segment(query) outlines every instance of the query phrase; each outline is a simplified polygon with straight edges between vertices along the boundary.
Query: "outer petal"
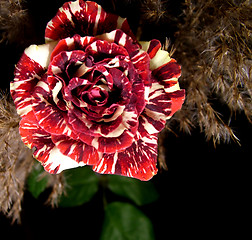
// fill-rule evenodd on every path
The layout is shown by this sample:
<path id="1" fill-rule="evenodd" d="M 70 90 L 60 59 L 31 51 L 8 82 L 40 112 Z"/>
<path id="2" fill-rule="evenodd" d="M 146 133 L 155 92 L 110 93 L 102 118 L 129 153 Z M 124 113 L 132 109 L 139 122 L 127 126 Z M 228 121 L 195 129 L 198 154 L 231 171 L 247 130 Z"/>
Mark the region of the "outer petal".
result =
<path id="1" fill-rule="evenodd" d="M 122 29 L 126 33 L 133 37 L 134 36 L 131 31 L 126 19 L 125 19 L 113 14 L 105 12 L 101 6 L 94 2 L 89 1 L 77 0 L 77 1 L 65 3 L 58 11 L 56 15 L 47 25 L 45 32 L 45 37 L 47 41 L 56 40 L 62 39 L 76 34 L 80 34 L 82 36 L 94 36 L 105 32 L 109 32 L 115 29 Z"/>
<path id="2" fill-rule="evenodd" d="M 160 84 L 163 85 L 166 91 L 166 92 L 170 92 L 175 91 L 179 89 L 178 78 L 180 77 L 181 73 L 181 67 L 177 63 L 175 59 L 171 59 L 170 61 L 162 65 L 154 70 L 153 71 L 152 73 Z"/>
<path id="3" fill-rule="evenodd" d="M 178 78 L 180 77 L 181 73 L 181 68 L 179 64 L 177 63 L 175 59 L 171 59 L 168 52 L 164 50 L 161 49 L 161 45 L 159 41 L 154 39 L 149 42 L 140 42 L 142 49 L 148 53 L 150 57 L 150 68 L 152 71 L 152 75 L 157 82 L 162 85 L 163 85 L 166 92 L 171 92 L 179 90 Z"/>
<path id="4" fill-rule="evenodd" d="M 65 169 L 73 168 L 84 165 L 82 162 L 78 163 L 70 158 L 62 154 L 57 148 L 51 139 L 51 135 L 49 134 L 41 128 L 39 126 L 36 120 L 36 118 L 32 111 L 20 120 L 20 134 L 24 143 L 30 148 L 34 150 L 33 156 L 38 160 L 39 160 L 44 167 L 46 171 L 54 174 L 62 171 Z"/>
<path id="5" fill-rule="evenodd" d="M 139 132 L 141 136 L 145 136 L 147 134 L 154 134 L 160 132 L 164 127 L 167 119 L 169 119 L 176 111 L 180 109 L 184 101 L 185 97 L 185 91 L 180 89 L 179 85 L 178 80 L 181 74 L 181 68 L 177 63 L 175 59 L 171 59 L 168 52 L 161 49 L 161 43 L 157 40 L 153 40 L 149 42 L 141 42 L 142 48 L 144 50 L 149 54 L 150 58 L 150 67 L 152 71 L 152 85 L 149 92 L 148 98 L 148 102 L 144 110 L 139 119 Z"/>
<path id="6" fill-rule="evenodd" d="M 13 82 L 11 82 L 10 86 L 11 94 L 15 104 L 17 111 L 20 116 L 24 116 L 32 110 L 32 97 L 31 95 L 35 86 L 45 71 L 41 65 L 31 59 L 25 54 L 23 54 L 15 69 L 15 77 Z"/>
<path id="7" fill-rule="evenodd" d="M 31 96 L 35 86 L 45 72 L 45 68 L 48 66 L 51 53 L 57 42 L 51 42 L 53 43 L 36 46 L 38 45 L 32 45 L 26 49 L 24 53 L 16 66 L 14 74 L 15 74 L 14 80 L 10 85 L 11 94 L 13 98 L 19 115 L 23 116 L 31 111 L 32 103 L 32 96 Z"/>
<path id="8" fill-rule="evenodd" d="M 164 88 L 164 86 L 160 84 L 153 78 L 153 82 L 149 92 L 148 101 L 143 112 L 142 113 L 139 118 L 139 132 L 142 137 L 149 134 L 154 134 L 160 132 L 165 126 L 167 118 L 168 119 L 177 111 L 181 108 L 185 98 L 185 91 L 180 89 L 178 83 L 175 86 L 177 87 Z"/>
<path id="9" fill-rule="evenodd" d="M 141 45 L 143 50 L 146 51 L 149 55 L 151 60 L 150 63 L 150 69 L 153 70 L 157 68 L 170 61 L 171 59 L 168 52 L 166 51 L 161 49 L 161 43 L 157 40 L 155 39 L 148 42 L 140 42 Z"/>
<path id="10" fill-rule="evenodd" d="M 136 128 L 133 128 L 129 130 L 128 129 L 124 130 L 124 131 L 120 136 L 116 137 L 102 137 L 94 138 L 92 142 L 91 141 L 91 145 L 96 147 L 98 150 L 99 151 L 103 153 L 112 153 L 120 151 L 124 151 L 125 149 L 131 145 L 134 139 L 135 134 L 134 133 Z"/>
<path id="11" fill-rule="evenodd" d="M 178 110 L 180 109 L 184 101 L 184 97 L 185 95 L 184 90 L 178 90 L 174 92 L 167 94 L 162 87 L 155 90 L 154 91 L 152 86 L 150 91 L 150 95 L 149 102 L 146 106 L 143 112 L 139 118 L 139 128 L 138 130 L 141 136 L 144 136 L 150 134 L 154 134 L 160 132 L 165 126 L 167 118 L 168 119 Z M 162 85 L 157 84 L 160 86 Z"/>
<path id="12" fill-rule="evenodd" d="M 146 181 L 152 178 L 157 172 L 156 164 L 157 154 L 157 135 L 150 135 L 139 140 L 135 140 L 132 145 L 122 152 L 117 152 L 109 154 L 104 154 L 102 159 L 95 165 L 94 164 L 93 170 L 99 173 L 106 174 L 115 174 L 120 175 L 137 178 L 141 180 Z"/>
<path id="13" fill-rule="evenodd" d="M 99 155 L 96 149 L 95 148 L 84 143 L 82 141 L 74 140 L 66 136 L 59 136 L 53 135 L 52 137 L 52 141 L 54 142 L 56 146 L 63 155 L 69 157 L 75 161 L 76 162 L 82 165 L 87 165 L 85 164 L 91 165 L 96 164 L 99 159 Z"/>

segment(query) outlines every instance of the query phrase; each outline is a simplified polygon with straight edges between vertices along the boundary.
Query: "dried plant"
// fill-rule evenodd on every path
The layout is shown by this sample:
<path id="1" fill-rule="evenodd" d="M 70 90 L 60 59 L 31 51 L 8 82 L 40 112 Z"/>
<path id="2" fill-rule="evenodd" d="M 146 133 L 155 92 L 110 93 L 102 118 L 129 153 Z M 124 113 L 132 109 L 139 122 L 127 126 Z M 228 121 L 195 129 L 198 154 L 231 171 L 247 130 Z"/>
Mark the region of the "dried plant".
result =
<path id="1" fill-rule="evenodd" d="M 12 217 L 13 221 L 20 221 L 21 203 L 23 196 L 26 179 L 31 169 L 33 162 L 31 151 L 25 147 L 23 143 L 19 134 L 19 117 L 16 112 L 14 105 L 9 98 L 1 94 L 0 99 L 0 211 L 4 212 L 7 216 Z"/>
<path id="2" fill-rule="evenodd" d="M 166 10 L 164 6 L 164 1 L 158 0 L 142 0 L 141 3 L 141 9 L 142 19 L 144 19 L 144 21 L 153 22 L 157 22 L 166 14 Z"/>
<path id="3" fill-rule="evenodd" d="M 56 175 L 52 175 L 48 173 L 45 172 L 45 174 L 47 174 L 49 179 L 48 184 L 48 186 L 52 188 L 52 190 L 48 198 L 47 203 L 51 205 L 53 207 L 57 207 L 61 196 L 63 194 L 65 194 L 65 186 L 66 184 L 64 174 L 62 173 Z"/>
<path id="4" fill-rule="evenodd" d="M 236 138 L 229 125 L 229 119 L 223 120 L 221 114 L 216 110 L 216 106 L 222 109 L 228 107 L 230 114 L 230 118 L 235 111 L 244 111 L 249 121 L 251 121 L 252 113 L 252 80 L 251 76 L 252 66 L 252 57 L 251 53 L 252 41 L 252 14 L 252 4 L 248 1 L 239 1 L 239 3 L 232 1 L 208 0 L 210 1 L 195 1 L 189 0 L 185 2 L 185 7 L 182 21 L 179 24 L 179 31 L 177 32 L 175 44 L 176 50 L 175 57 L 182 66 L 182 76 L 180 80 L 182 87 L 186 89 L 187 94 L 185 103 L 181 111 L 176 114 L 170 124 L 171 125 L 174 121 L 178 121 L 182 130 L 190 133 L 192 128 L 199 126 L 201 131 L 205 132 L 207 140 L 212 138 L 215 143 L 230 141 L 230 138 Z"/>
<path id="5" fill-rule="evenodd" d="M 27 43 L 26 43 L 32 36 L 33 29 L 28 12 L 23 6 L 25 1 L 21 0 L 0 0 L 0 43 L 4 43 L 11 44 L 15 43 L 17 45 L 27 45 Z"/>

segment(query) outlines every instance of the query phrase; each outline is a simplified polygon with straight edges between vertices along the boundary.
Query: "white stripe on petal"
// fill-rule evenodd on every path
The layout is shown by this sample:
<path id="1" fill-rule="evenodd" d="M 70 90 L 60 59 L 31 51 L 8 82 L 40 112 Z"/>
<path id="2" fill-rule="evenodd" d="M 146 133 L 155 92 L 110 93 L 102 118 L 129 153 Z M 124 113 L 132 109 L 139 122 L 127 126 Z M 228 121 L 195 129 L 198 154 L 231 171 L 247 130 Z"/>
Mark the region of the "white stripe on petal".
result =
<path id="1" fill-rule="evenodd" d="M 45 169 L 50 172 L 54 172 L 54 168 L 55 169 L 59 166 L 57 173 L 59 173 L 63 171 L 64 170 L 86 165 L 82 162 L 78 163 L 70 158 L 70 157 L 63 155 L 56 146 L 51 150 L 51 151 L 48 159 L 44 165 Z"/>
<path id="2" fill-rule="evenodd" d="M 100 5 L 98 5 L 97 15 L 96 16 L 95 23 L 93 31 L 93 35 L 95 36 L 97 32 L 98 24 L 99 22 L 102 9 Z"/>
<path id="3" fill-rule="evenodd" d="M 56 104 L 57 104 L 59 100 L 57 96 L 60 91 L 62 88 L 62 83 L 59 81 L 58 81 L 55 86 L 53 90 L 52 91 L 53 99 Z"/>
<path id="4" fill-rule="evenodd" d="M 113 175 L 115 172 L 115 168 L 118 158 L 118 152 L 116 152 L 113 157 L 113 162 L 111 172 Z"/>
<path id="5" fill-rule="evenodd" d="M 126 19 L 127 18 L 123 18 L 119 16 L 117 22 L 117 29 L 121 29 L 121 28 L 123 24 Z"/>
<path id="6" fill-rule="evenodd" d="M 47 68 L 49 64 L 51 54 L 53 50 L 58 42 L 59 41 L 56 41 L 41 45 L 32 45 L 25 49 L 24 53 L 33 60 L 38 63 L 44 68 Z"/>
<path id="7" fill-rule="evenodd" d="M 169 62 L 171 59 L 168 52 L 160 49 L 156 54 L 150 61 L 150 69 L 153 70 L 154 70 L 163 65 Z"/>

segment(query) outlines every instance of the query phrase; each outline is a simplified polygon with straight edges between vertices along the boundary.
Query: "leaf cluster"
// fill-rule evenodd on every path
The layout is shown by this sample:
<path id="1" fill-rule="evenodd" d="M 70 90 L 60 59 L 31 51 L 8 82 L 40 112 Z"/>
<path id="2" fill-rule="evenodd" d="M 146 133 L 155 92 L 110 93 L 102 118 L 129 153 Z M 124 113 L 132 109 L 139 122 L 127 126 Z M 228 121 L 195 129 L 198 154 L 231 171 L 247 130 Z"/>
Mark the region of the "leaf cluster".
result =
<path id="1" fill-rule="evenodd" d="M 101 189 L 103 190 L 103 198 L 105 213 L 104 222 L 101 235 L 101 239 L 106 240 L 106 239 L 113 240 L 123 239 L 150 240 L 155 238 L 151 221 L 136 207 L 149 204 L 157 200 L 159 196 L 152 182 L 142 182 L 139 180 L 120 176 L 100 175 L 93 172 L 90 167 L 86 166 L 68 170 L 63 172 L 64 178 L 64 190 L 61 195 L 58 196 L 58 205 L 61 207 L 74 207 L 82 205 L 92 200 L 95 194 Z M 48 187 L 48 183 L 50 180 L 50 175 L 44 175 L 43 170 L 40 164 L 35 164 L 32 171 L 29 176 L 27 181 L 28 189 L 35 198 L 38 198 L 41 193 Z M 125 201 L 117 201 L 108 203 L 106 196 L 106 191 L 110 191 L 114 194 L 122 197 Z"/>

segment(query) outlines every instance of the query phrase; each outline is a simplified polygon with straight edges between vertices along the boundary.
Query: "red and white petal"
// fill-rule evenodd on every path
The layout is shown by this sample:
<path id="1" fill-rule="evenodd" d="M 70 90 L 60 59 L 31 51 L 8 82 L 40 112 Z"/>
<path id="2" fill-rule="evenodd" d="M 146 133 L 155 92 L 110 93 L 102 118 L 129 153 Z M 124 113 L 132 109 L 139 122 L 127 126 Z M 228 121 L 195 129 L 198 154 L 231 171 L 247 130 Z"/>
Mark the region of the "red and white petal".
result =
<path id="1" fill-rule="evenodd" d="M 44 68 L 47 68 L 49 64 L 51 56 L 51 54 L 53 51 L 58 42 L 59 41 L 54 41 L 49 43 L 41 45 L 32 45 L 25 49 L 24 53 L 31 59 L 39 64 Z"/>
<path id="2" fill-rule="evenodd" d="M 86 114 L 82 113 L 77 109 L 74 109 L 68 112 L 68 116 L 69 122 L 75 131 L 75 133 L 79 135 L 84 133 L 93 137 L 100 138 L 98 137 L 106 138 L 110 138 L 109 142 L 113 141 L 114 142 L 118 141 L 116 139 L 121 137 L 125 130 L 130 129 L 130 131 L 135 133 L 138 125 L 138 115 L 136 111 L 120 111 L 124 109 L 123 107 L 117 112 L 115 112 L 116 118 L 108 122 L 94 122 L 88 120 Z M 88 139 L 88 142 L 84 140 L 88 145 L 90 142 Z M 120 109 L 120 106 L 117 108 Z"/>
<path id="3" fill-rule="evenodd" d="M 152 74 L 158 82 L 162 85 L 164 85 L 166 92 L 170 92 L 175 91 L 180 89 L 178 83 L 178 78 L 180 77 L 181 73 L 181 68 L 179 64 L 177 64 L 176 60 L 171 58 L 170 57 L 168 52 L 164 50 L 161 49 L 161 45 L 159 41 L 154 39 L 155 40 L 153 40 L 149 42 L 140 42 L 141 46 L 142 44 L 142 49 L 148 53 L 150 57 L 150 69 L 152 70 Z M 167 89 L 171 87 L 175 88 L 173 89 Z"/>
<path id="4" fill-rule="evenodd" d="M 165 126 L 166 121 L 166 117 L 164 114 L 160 113 L 153 113 L 153 111 L 151 111 L 145 110 L 141 115 L 139 118 L 139 120 L 138 137 L 141 138 L 150 134 L 155 134 L 160 132 Z"/>
<path id="5" fill-rule="evenodd" d="M 93 170 L 99 173 L 106 174 L 114 174 L 126 176 L 136 178 L 145 181 L 150 180 L 157 172 L 156 164 L 157 158 L 157 135 L 150 135 L 138 140 L 133 142 L 131 146 L 121 152 L 117 152 L 109 154 L 104 154 L 101 160 L 97 164 L 93 166 Z"/>
<path id="6" fill-rule="evenodd" d="M 148 42 L 140 42 L 141 45 L 143 50 L 149 54 L 150 58 L 150 69 L 153 70 L 169 62 L 171 59 L 168 52 L 167 51 L 160 49 L 162 48 L 161 44 L 158 40 L 154 39 Z"/>
<path id="7" fill-rule="evenodd" d="M 124 47 L 126 49 L 130 56 L 131 57 L 135 56 L 139 51 L 140 50 L 140 46 L 135 39 L 131 36 L 127 34 L 121 30 L 119 29 L 117 29 L 110 32 L 105 33 L 95 37 L 98 39 L 117 44 Z"/>
<path id="8" fill-rule="evenodd" d="M 54 148 L 54 144 L 51 140 L 51 135 L 39 127 L 35 116 L 33 112 L 31 110 L 27 115 L 22 118 L 20 122 L 20 126 L 19 130 L 22 140 L 29 148 L 34 149 L 34 154 L 33 152 L 34 157 L 40 161 L 43 164 L 48 160 L 50 151 Z"/>
<path id="9" fill-rule="evenodd" d="M 47 160 L 43 165 L 45 170 L 50 173 L 52 174 L 56 174 L 61 172 L 64 170 L 65 170 L 78 167 L 86 165 L 82 162 L 79 162 L 79 163 L 70 158 L 71 157 L 66 156 L 60 152 L 60 150 L 55 146 L 50 152 Z"/>
<path id="10" fill-rule="evenodd" d="M 146 87 L 147 86 L 151 86 L 151 80 L 150 75 L 151 77 L 150 64 L 150 60 L 148 54 L 144 51 L 140 49 L 139 50 L 135 55 L 131 57 L 131 60 L 134 66 L 137 70 L 140 77 L 143 81 Z"/>
<path id="11" fill-rule="evenodd" d="M 149 101 L 139 118 L 139 128 L 138 130 L 141 136 L 145 136 L 147 134 L 154 134 L 160 132 L 165 126 L 167 118 L 168 119 L 177 111 L 181 108 L 185 98 L 185 94 L 184 90 L 179 89 L 173 92 L 166 92 L 163 86 L 158 83 L 154 81 L 150 90 L 148 101 Z"/>
<path id="12" fill-rule="evenodd" d="M 177 111 L 181 109 L 183 102 L 184 104 L 185 96 L 185 90 L 183 89 L 179 90 L 178 90 L 171 93 L 169 93 L 169 97 L 171 98 L 171 113 L 169 115 L 168 119 Z"/>
<path id="13" fill-rule="evenodd" d="M 125 19 L 113 14 L 105 12 L 101 6 L 94 2 L 89 1 L 77 0 L 77 1 L 65 3 L 58 11 L 56 15 L 47 25 L 45 33 L 45 37 L 47 41 L 57 40 L 72 36 L 75 34 L 78 34 L 82 36 L 93 36 L 107 32 L 109 32 L 115 29 L 122 29 L 126 33 L 132 36 L 134 36 L 131 31 L 126 19 Z"/>
<path id="14" fill-rule="evenodd" d="M 179 89 L 178 79 L 181 75 L 181 68 L 179 64 L 177 63 L 175 59 L 171 59 L 170 61 L 155 69 L 152 73 L 155 78 L 159 83 L 160 84 L 164 86 L 166 92 L 170 92 L 175 91 Z"/>
<path id="15" fill-rule="evenodd" d="M 96 37 L 98 38 L 109 42 L 113 42 L 118 44 L 124 47 L 127 51 L 129 55 L 130 59 L 131 62 L 136 70 L 137 74 L 140 78 L 145 87 L 140 90 L 139 88 L 139 93 L 144 96 L 145 101 L 142 103 L 137 105 L 140 113 L 143 109 L 148 96 L 149 90 L 150 85 L 151 87 L 151 81 L 150 62 L 150 58 L 148 54 L 144 50 L 140 49 L 140 45 L 137 43 L 130 37 L 120 30 L 118 29 L 108 33 L 104 34 Z M 134 82 L 136 79 L 136 77 L 134 77 Z M 132 88 L 135 89 L 136 85 Z M 140 107 L 143 106 L 142 108 Z"/>
<path id="16" fill-rule="evenodd" d="M 15 76 L 14 81 L 10 83 L 10 88 L 11 94 L 15 104 L 17 111 L 20 116 L 24 116 L 32 110 L 32 93 L 37 83 L 43 75 L 45 72 L 44 68 L 39 64 L 33 60 L 24 53 L 16 66 L 15 71 Z"/>
<path id="17" fill-rule="evenodd" d="M 52 135 L 52 140 L 56 146 L 63 155 L 68 157 L 80 164 L 87 165 L 92 165 L 96 164 L 100 157 L 98 151 L 93 147 L 88 145 L 81 141 L 72 139 L 66 136 L 60 136 Z"/>
<path id="18" fill-rule="evenodd" d="M 120 136 L 116 137 L 102 137 L 94 138 L 90 145 L 94 146 L 99 152 L 106 153 L 112 153 L 125 150 L 125 149 L 131 145 L 134 139 L 134 135 L 131 130 L 125 130 Z"/>
<path id="19" fill-rule="evenodd" d="M 13 98 L 19 115 L 22 116 L 30 112 L 32 104 L 32 96 L 31 96 L 35 86 L 44 74 L 49 63 L 50 56 L 57 42 L 50 42 L 52 43 L 41 45 L 32 45 L 26 49 L 25 49 L 24 53 L 16 66 L 14 74 L 15 76 L 14 81 L 10 85 L 11 94 Z"/>
<path id="20" fill-rule="evenodd" d="M 28 147 L 34 150 L 33 155 L 37 160 L 41 162 L 46 171 L 53 174 L 59 173 L 64 170 L 86 165 L 82 162 L 76 162 L 71 158 L 61 153 L 55 145 L 52 140 L 51 135 L 42 129 L 38 124 L 35 116 L 32 111 L 24 117 L 22 119 L 20 122 L 20 134 L 23 141 Z"/>
<path id="21" fill-rule="evenodd" d="M 44 81 L 39 81 L 39 82 L 36 86 L 33 95 L 33 105 L 32 107 L 37 120 L 40 127 L 44 129 L 47 132 L 51 134 L 60 135 L 65 135 L 75 139 L 77 139 L 77 135 L 76 135 L 71 127 L 67 122 L 67 117 L 66 113 L 62 111 L 57 107 L 53 101 L 53 98 L 51 90 L 49 88 L 48 84 Z"/>
<path id="22" fill-rule="evenodd" d="M 86 52 L 93 55 L 100 54 L 107 54 L 110 58 L 118 55 L 122 55 L 127 56 L 128 54 L 128 53 L 125 49 L 125 48 L 121 46 L 114 43 L 110 43 L 106 41 L 98 40 L 91 44 L 86 48 Z"/>
<path id="23" fill-rule="evenodd" d="M 143 50 L 149 54 L 150 59 L 153 59 L 156 55 L 157 53 L 161 48 L 162 47 L 160 41 L 155 39 L 154 39 L 150 41 L 141 41 L 139 42 L 142 47 L 142 51 Z"/>
<path id="24" fill-rule="evenodd" d="M 88 36 L 84 37 L 80 37 L 82 36 L 76 34 L 72 37 L 70 37 L 60 40 L 54 49 L 51 55 L 51 62 L 53 58 L 53 57 L 57 55 L 61 52 L 64 51 L 83 50 L 90 44 L 96 40 L 96 39 L 97 38 Z"/>
<path id="25" fill-rule="evenodd" d="M 55 17 L 50 21 L 48 23 L 45 30 L 45 39 L 47 42 L 57 40 L 63 39 L 70 36 L 73 36 L 75 32 L 75 25 L 72 18 L 72 14 L 69 8 L 69 2 L 66 3 L 65 2 L 61 8 L 60 7 Z"/>

